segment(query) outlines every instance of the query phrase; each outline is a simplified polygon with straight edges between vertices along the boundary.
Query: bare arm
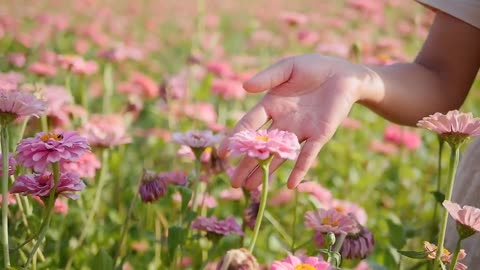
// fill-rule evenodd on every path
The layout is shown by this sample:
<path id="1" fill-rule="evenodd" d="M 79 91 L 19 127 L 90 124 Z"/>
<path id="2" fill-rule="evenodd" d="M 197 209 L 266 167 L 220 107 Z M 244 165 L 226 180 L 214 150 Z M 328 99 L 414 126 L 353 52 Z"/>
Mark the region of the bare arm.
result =
<path id="1" fill-rule="evenodd" d="M 406 125 L 415 125 L 418 120 L 424 116 L 437 112 L 444 112 L 461 106 L 465 99 L 476 75 L 480 65 L 480 30 L 455 18 L 443 13 L 438 13 L 432 26 L 428 37 L 416 59 L 413 63 L 392 65 L 383 67 L 368 66 L 372 75 L 368 77 L 366 87 L 362 90 L 362 103 L 389 120 Z"/>

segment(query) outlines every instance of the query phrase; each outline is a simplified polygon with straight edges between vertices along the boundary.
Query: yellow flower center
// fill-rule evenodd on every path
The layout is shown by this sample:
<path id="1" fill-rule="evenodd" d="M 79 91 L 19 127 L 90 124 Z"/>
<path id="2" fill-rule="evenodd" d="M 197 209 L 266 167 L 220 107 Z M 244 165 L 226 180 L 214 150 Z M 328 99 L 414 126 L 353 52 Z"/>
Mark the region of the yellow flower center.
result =
<path id="1" fill-rule="evenodd" d="M 315 270 L 317 269 L 313 266 L 309 264 L 300 264 L 296 266 L 295 265 L 295 270 Z"/>
<path id="2" fill-rule="evenodd" d="M 344 213 L 346 212 L 346 208 L 343 206 L 340 205 L 336 206 L 333 208 L 339 212 Z"/>
<path id="3" fill-rule="evenodd" d="M 329 217 L 326 217 L 322 219 L 322 224 L 326 225 L 337 226 L 339 225 L 339 222 L 336 220 L 334 220 Z"/>
<path id="4" fill-rule="evenodd" d="M 268 141 L 269 137 L 268 139 L 268 136 L 264 135 L 259 135 L 255 138 L 260 141 L 266 141 L 264 142 Z"/>
<path id="5" fill-rule="evenodd" d="M 43 135 L 39 138 L 44 142 L 46 142 L 50 139 L 54 139 L 53 140 L 59 141 L 63 139 L 63 135 L 61 134 L 51 133 L 47 133 Z"/>

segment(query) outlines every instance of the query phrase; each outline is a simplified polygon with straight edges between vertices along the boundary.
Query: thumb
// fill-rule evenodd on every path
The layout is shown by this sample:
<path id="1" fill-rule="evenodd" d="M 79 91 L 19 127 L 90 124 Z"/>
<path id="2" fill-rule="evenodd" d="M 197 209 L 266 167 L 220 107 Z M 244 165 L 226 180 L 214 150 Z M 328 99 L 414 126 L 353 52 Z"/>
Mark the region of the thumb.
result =
<path id="1" fill-rule="evenodd" d="M 290 57 L 281 60 L 256 75 L 244 83 L 243 86 L 246 91 L 253 93 L 257 93 L 274 88 L 289 80 L 291 76 L 293 70 L 294 64 L 294 57 Z"/>

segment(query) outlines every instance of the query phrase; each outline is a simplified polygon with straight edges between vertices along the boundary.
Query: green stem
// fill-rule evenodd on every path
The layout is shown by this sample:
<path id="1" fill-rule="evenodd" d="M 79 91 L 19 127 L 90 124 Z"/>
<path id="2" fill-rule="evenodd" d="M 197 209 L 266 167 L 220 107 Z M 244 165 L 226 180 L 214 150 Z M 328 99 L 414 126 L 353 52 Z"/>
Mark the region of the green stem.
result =
<path id="1" fill-rule="evenodd" d="M 29 264 L 34 257 L 37 251 L 46 235 L 46 233 L 50 224 L 51 219 L 53 215 L 55 202 L 56 198 L 56 192 L 58 185 L 60 176 L 59 169 L 59 163 L 57 162 L 52 164 L 53 172 L 54 185 L 51 191 L 47 201 L 46 208 L 45 217 L 40 229 L 38 239 L 30 253 L 25 265 L 26 268 Z"/>
<path id="2" fill-rule="evenodd" d="M 448 187 L 445 200 L 451 200 L 455 179 L 455 175 L 458 164 L 459 156 L 459 146 L 451 145 L 451 152 L 449 164 L 448 183 Z M 443 252 L 445 236 L 447 227 L 448 217 L 448 213 L 445 209 L 442 217 L 442 221 L 440 229 L 440 233 L 438 241 L 437 248 L 436 258 L 434 264 L 434 269 L 438 269 L 441 259 L 442 252 Z"/>
<path id="3" fill-rule="evenodd" d="M 47 115 L 43 115 L 40 117 L 42 130 L 44 132 L 48 132 L 48 120 Z"/>
<path id="4" fill-rule="evenodd" d="M 133 199 L 130 204 L 127 214 L 123 223 L 122 228 L 121 235 L 118 244 L 118 248 L 116 253 L 113 258 L 115 263 L 120 254 L 123 244 L 128 228 L 131 214 L 132 214 L 134 207 L 138 198 L 139 193 L 137 188 L 137 190 Z"/>
<path id="5" fill-rule="evenodd" d="M 4 265 L 7 270 L 10 266 L 9 246 L 8 223 L 8 196 L 9 174 L 9 152 L 8 145 L 9 147 L 8 134 L 8 124 L 3 124 L 0 133 L 1 139 L 2 165 L 2 199 L 3 197 L 2 204 L 2 243 L 4 259 Z"/>
<path id="6" fill-rule="evenodd" d="M 454 253 L 453 258 L 450 265 L 450 270 L 455 270 L 455 267 L 458 261 L 458 259 L 461 247 L 461 243 L 463 239 L 461 238 L 459 238 L 456 244 L 455 252 Z"/>
<path id="7" fill-rule="evenodd" d="M 105 90 L 103 97 L 103 114 L 107 114 L 111 112 L 111 100 L 113 93 L 114 84 L 113 79 L 113 67 L 111 63 L 107 62 L 104 68 L 103 81 L 104 79 L 104 92 Z"/>
<path id="8" fill-rule="evenodd" d="M 198 194 L 200 190 L 200 180 L 201 164 L 200 157 L 199 157 L 195 159 L 195 178 L 193 184 L 193 188 L 192 207 L 193 211 L 196 212 L 198 207 L 197 202 L 198 198 Z"/>
<path id="9" fill-rule="evenodd" d="M 259 162 L 261 163 L 262 173 L 263 173 L 262 186 L 261 198 L 258 212 L 254 229 L 253 236 L 251 243 L 249 247 L 249 252 L 253 252 L 255 245 L 259 232 L 265 209 L 267 201 L 268 191 L 268 187 L 269 181 L 268 183 L 269 173 L 269 166 L 271 161 L 273 157 L 273 155 L 266 160 Z"/>
<path id="10" fill-rule="evenodd" d="M 442 159 L 443 147 L 445 143 L 445 141 L 439 136 L 438 135 L 439 145 L 438 158 L 437 173 L 437 177 L 436 190 L 437 194 L 441 191 L 442 169 Z M 432 225 L 431 232 L 432 234 L 430 238 L 433 239 L 435 234 L 437 233 L 438 224 L 437 220 L 438 218 L 437 216 L 438 212 L 439 204 L 436 200 L 435 202 L 433 215 L 432 222 L 433 220 Z"/>
<path id="11" fill-rule="evenodd" d="M 294 191 L 294 209 L 292 226 L 292 230 L 291 235 L 292 233 L 291 249 L 292 253 L 295 253 L 296 232 L 296 224 L 297 216 L 298 198 L 298 191 L 296 188 Z"/>

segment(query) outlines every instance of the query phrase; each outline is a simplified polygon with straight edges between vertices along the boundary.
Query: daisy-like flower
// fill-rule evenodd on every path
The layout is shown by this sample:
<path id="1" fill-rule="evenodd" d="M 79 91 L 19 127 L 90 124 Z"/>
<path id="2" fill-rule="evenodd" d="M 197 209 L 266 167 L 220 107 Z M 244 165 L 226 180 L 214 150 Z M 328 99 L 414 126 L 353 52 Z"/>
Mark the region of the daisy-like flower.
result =
<path id="1" fill-rule="evenodd" d="M 265 160 L 272 155 L 277 155 L 282 158 L 287 159 L 295 159 L 297 158 L 300 147 L 297 136 L 293 133 L 276 129 L 270 130 L 270 131 L 266 130 L 253 131 L 251 130 L 245 130 L 235 134 L 229 140 L 230 144 L 229 147 L 234 155 L 245 154 L 256 159 Z"/>
<path id="2" fill-rule="evenodd" d="M 119 115 L 94 115 L 88 122 L 84 124 L 80 130 L 80 134 L 86 137 L 88 142 L 91 146 L 104 147 L 111 147 L 129 143 L 131 142 L 131 137 L 127 133 L 127 128 L 124 121 L 124 118 Z"/>
<path id="3" fill-rule="evenodd" d="M 90 152 L 86 152 L 76 161 L 69 161 L 61 162 L 61 167 L 62 171 L 68 171 L 77 173 L 81 177 L 88 178 L 92 178 L 96 175 L 96 170 L 101 167 L 101 163 L 94 153 Z"/>
<path id="4" fill-rule="evenodd" d="M 272 270 L 328 270 L 332 269 L 331 265 L 323 260 L 322 258 L 318 257 L 314 257 L 298 256 L 290 255 L 281 261 L 274 261 L 271 265 L 269 269 Z"/>
<path id="5" fill-rule="evenodd" d="M 216 144 L 220 141 L 221 137 L 219 134 L 215 135 L 209 130 L 202 131 L 198 130 L 192 130 L 185 133 L 174 133 L 172 136 L 173 141 L 179 144 L 189 146 L 194 152 L 194 153 L 199 155 L 208 147 L 212 146 Z"/>
<path id="6" fill-rule="evenodd" d="M 9 175 L 13 175 L 15 172 L 17 163 L 13 156 L 14 155 L 9 154 L 8 163 L 8 171 Z M 3 172 L 3 168 L 2 164 L 3 160 L 1 153 L 0 156 L 0 176 Z"/>
<path id="7" fill-rule="evenodd" d="M 144 170 L 141 182 L 139 189 L 139 193 L 141 198 L 143 202 L 150 203 L 148 202 L 153 202 L 164 196 L 167 190 L 167 183 L 165 177 L 152 171 Z"/>
<path id="8" fill-rule="evenodd" d="M 37 117 L 46 110 L 46 104 L 42 101 L 37 98 L 31 93 L 19 90 L 8 90 L 0 88 L 0 118 L 3 123 L 8 123 L 14 120 L 19 117 L 26 116 L 33 116 Z"/>
<path id="9" fill-rule="evenodd" d="M 428 242 L 429 241 L 424 241 L 424 249 L 427 254 L 427 259 L 431 260 L 435 260 L 436 257 L 437 247 L 436 245 Z M 447 264 L 451 263 L 451 262 L 453 255 L 451 252 L 444 248 L 442 254 L 440 258 L 443 263 Z M 462 263 L 458 262 L 455 266 L 455 270 L 466 270 L 468 267 Z M 462 249 L 461 249 L 458 256 L 458 260 L 463 260 L 466 256 L 466 252 Z"/>
<path id="10" fill-rule="evenodd" d="M 23 195 L 30 195 L 42 197 L 48 197 L 54 185 L 53 173 L 45 172 L 41 174 L 32 174 L 22 175 L 17 178 L 10 189 L 10 193 L 19 193 Z M 68 173 L 61 173 L 56 191 L 56 196 L 61 195 L 68 198 L 75 199 L 79 197 L 75 192 L 82 191 L 85 187 L 85 185 L 78 175 L 74 173 L 66 172 Z"/>
<path id="11" fill-rule="evenodd" d="M 335 209 L 331 209 L 327 210 L 323 209 L 318 209 L 315 211 L 308 211 L 305 215 L 305 226 L 309 227 L 313 229 L 318 232 L 326 233 L 330 232 L 336 234 L 354 234 L 359 232 L 356 220 L 352 217 L 346 214 L 341 213 Z"/>
<path id="12" fill-rule="evenodd" d="M 244 234 L 240 226 L 236 221 L 234 217 L 230 217 L 224 220 L 219 220 L 215 217 L 206 217 L 198 216 L 193 222 L 191 226 L 192 229 L 200 230 L 209 233 L 216 235 L 220 235 L 220 236 L 233 234 L 242 235 Z"/>
<path id="13" fill-rule="evenodd" d="M 476 233 L 480 231 L 480 209 L 470 206 L 465 206 L 461 207 L 457 204 L 447 200 L 443 201 L 443 205 L 452 217 L 456 220 L 457 224 L 457 229 L 459 236 L 463 239 L 467 238 Z"/>
<path id="14" fill-rule="evenodd" d="M 238 249 L 233 249 L 226 252 L 217 266 L 216 270 L 260 270 L 260 267 L 256 259 L 248 250 L 249 249 L 242 248 Z"/>
<path id="15" fill-rule="evenodd" d="M 90 150 L 90 148 L 85 138 L 80 136 L 75 131 L 67 131 L 65 132 L 39 133 L 34 137 L 21 140 L 16 148 L 17 157 L 17 161 L 23 166 L 27 168 L 33 168 L 34 171 L 39 172 L 43 172 L 50 163 L 64 161 L 76 161 L 86 152 Z"/>
<path id="16" fill-rule="evenodd" d="M 417 123 L 417 126 L 430 130 L 438 134 L 450 144 L 458 145 L 464 142 L 468 137 L 480 135 L 480 119 L 473 117 L 472 113 L 463 113 L 457 110 L 447 112 L 447 114 L 437 113 L 424 118 Z"/>

